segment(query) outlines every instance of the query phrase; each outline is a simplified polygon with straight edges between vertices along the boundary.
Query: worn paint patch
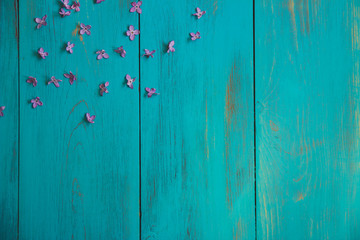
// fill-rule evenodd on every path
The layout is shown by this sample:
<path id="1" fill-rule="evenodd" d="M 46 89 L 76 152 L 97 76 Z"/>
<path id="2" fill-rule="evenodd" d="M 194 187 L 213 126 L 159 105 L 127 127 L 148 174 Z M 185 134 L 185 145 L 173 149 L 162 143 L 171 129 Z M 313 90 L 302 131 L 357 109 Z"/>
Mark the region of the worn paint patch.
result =
<path id="1" fill-rule="evenodd" d="M 351 32 L 352 45 L 352 49 L 353 51 L 358 50 L 360 50 L 360 35 L 359 31 L 360 31 L 359 27 L 360 19 L 360 6 L 355 6 L 353 3 L 351 6 L 352 25 Z"/>
<path id="2" fill-rule="evenodd" d="M 213 15 L 215 15 L 215 14 L 218 9 L 218 0 L 216 0 L 215 2 L 214 0 L 213 7 Z"/>
<path id="3" fill-rule="evenodd" d="M 290 12 L 291 18 L 291 23 L 293 30 L 294 39 L 295 43 L 294 42 L 297 52 L 298 50 L 298 43 L 297 28 L 295 15 L 294 2 L 293 0 L 289 0 L 288 4 L 287 8 L 288 6 L 288 11 Z"/>
<path id="4" fill-rule="evenodd" d="M 232 190 L 232 185 L 231 181 L 232 171 L 230 161 L 230 153 L 232 134 L 237 123 L 236 116 L 239 112 L 237 101 L 238 88 L 240 81 L 240 76 L 238 72 L 235 60 L 231 69 L 228 82 L 226 87 L 225 104 L 225 154 L 226 172 L 227 170 L 226 179 L 226 183 L 227 197 L 228 207 L 231 208 L 233 207 Z"/>
<path id="5" fill-rule="evenodd" d="M 270 123 L 270 129 L 271 127 L 272 131 L 276 131 L 275 132 L 279 131 L 279 126 L 277 126 L 274 122 L 270 120 L 269 125 Z"/>
<path id="6" fill-rule="evenodd" d="M 78 25 L 76 25 L 76 27 L 72 32 L 72 36 L 77 36 L 78 33 L 80 29 L 80 26 Z"/>
<path id="7" fill-rule="evenodd" d="M 296 200 L 295 198 L 295 202 L 303 201 L 305 196 L 301 193 L 299 192 L 297 195 Z"/>

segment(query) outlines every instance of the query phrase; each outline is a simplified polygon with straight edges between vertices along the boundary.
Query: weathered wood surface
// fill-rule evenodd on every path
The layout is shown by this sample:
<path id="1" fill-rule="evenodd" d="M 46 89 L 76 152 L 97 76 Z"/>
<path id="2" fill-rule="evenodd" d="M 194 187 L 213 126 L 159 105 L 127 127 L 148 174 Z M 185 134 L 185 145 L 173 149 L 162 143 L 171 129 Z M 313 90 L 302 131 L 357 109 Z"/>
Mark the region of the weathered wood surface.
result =
<path id="1" fill-rule="evenodd" d="M 138 74 L 138 41 L 131 42 L 124 34 L 129 24 L 138 25 L 138 17 L 134 14 L 129 14 L 130 1 L 106 1 L 95 5 L 93 1 L 81 1 L 80 12 L 74 12 L 62 19 L 58 13 L 60 2 L 47 0 L 20 0 L 20 84 L 21 90 L 20 107 L 21 111 L 20 200 L 20 239 L 137 239 L 139 235 L 139 178 L 138 174 L 139 158 L 139 92 L 125 87 L 125 74 Z M 37 30 L 34 18 L 43 16 L 48 13 L 48 25 Z M 91 35 L 79 35 L 79 23 L 92 24 Z M 33 110 L 28 101 L 36 96 L 40 97 L 44 105 Z M 110 81 L 109 92 L 102 97 L 99 94 L 99 84 Z M 63 74 L 71 71 L 77 75 L 78 80 L 71 86 Z M 104 48 L 111 57 L 97 61 L 95 52 Z M 46 84 L 52 76 L 63 80 L 58 88 Z M 113 49 L 122 45 L 127 51 L 127 58 L 121 58 Z M 40 59 L 35 52 L 42 46 L 49 54 L 46 59 Z M 34 87 L 25 82 L 29 75 L 37 77 L 39 86 Z M 86 111 L 96 115 L 95 124 L 86 123 L 85 118 Z M 74 53 L 70 54 L 65 51 L 67 41 L 75 42 Z"/>
<path id="2" fill-rule="evenodd" d="M 160 3 L 156 1 L 144 1 L 141 17 L 141 40 L 140 47 L 143 54 L 144 49 L 155 50 L 154 58 L 141 57 L 141 211 L 141 230 L 142 239 L 255 239 L 255 229 L 253 154 L 253 82 L 252 1 L 217 1 L 168 1 Z M 155 87 L 161 95 L 146 98 L 144 87 Z M 208 12 L 198 20 L 192 14 L 197 6 Z M 175 53 L 166 53 L 167 45 L 171 40 L 175 41 Z M 200 31 L 201 39 L 192 42 L 188 33 Z"/>
<path id="3" fill-rule="evenodd" d="M 337 1 L 293 0 L 255 0 L 256 97 L 257 181 L 257 239 L 360 239 L 359 221 L 360 209 L 359 205 L 360 199 L 357 193 L 360 189 L 359 120 L 359 60 L 360 40 L 359 36 L 360 2 L 356 0 Z"/>
<path id="4" fill-rule="evenodd" d="M 2 56 L 0 62 L 0 70 L 2 74 L 0 78 L 0 106 L 6 106 L 3 112 L 4 116 L 0 118 L 0 239 L 17 239 L 18 211 L 18 122 L 19 111 L 18 104 L 18 23 L 18 5 L 17 1 L 0 1 L 0 50 Z"/>
<path id="5" fill-rule="evenodd" d="M 58 13 L 62 2 L 50 0 L 21 0 L 17 1 L 0 1 L 0 47 L 1 53 L 0 106 L 6 106 L 4 117 L 0 117 L 0 239 L 269 239 L 359 239 L 360 189 L 359 108 L 360 54 L 360 2 L 356 0 L 332 1 L 301 0 L 207 1 L 203 0 L 143 1 L 143 14 L 129 13 L 131 0 L 107 1 L 97 4 L 89 0 L 80 0 L 80 11 L 62 19 Z M 124 35 L 130 24 L 142 33 L 132 42 Z M 79 23 L 92 24 L 91 35 L 79 36 Z M 34 18 L 46 15 L 48 25 L 37 30 Z M 99 96 L 99 83 L 110 82 L 108 95 Z M 111 58 L 97 61 L 95 52 L 104 48 Z M 72 86 L 62 74 L 74 71 L 78 79 Z M 34 110 L 28 101 L 38 96 L 45 103 Z M 136 77 L 133 90 L 126 87 L 125 74 Z M 146 98 L 145 87 L 155 87 L 160 95 Z M 197 6 L 208 12 L 200 19 L 191 16 Z M 63 80 L 59 88 L 46 84 L 52 76 Z M 123 59 L 112 50 L 123 45 L 128 55 Z M 40 59 L 36 52 L 42 46 L 50 55 L 45 59 Z M 86 123 L 85 112 L 96 115 L 95 124 Z M 75 43 L 74 54 L 66 53 L 65 48 L 68 41 Z M 188 33 L 200 31 L 201 39 L 192 42 Z M 153 58 L 141 57 L 145 49 L 156 50 Z M 175 53 L 166 53 L 168 42 L 175 40 Z M 37 77 L 38 85 L 34 87 L 26 82 L 28 76 Z"/>

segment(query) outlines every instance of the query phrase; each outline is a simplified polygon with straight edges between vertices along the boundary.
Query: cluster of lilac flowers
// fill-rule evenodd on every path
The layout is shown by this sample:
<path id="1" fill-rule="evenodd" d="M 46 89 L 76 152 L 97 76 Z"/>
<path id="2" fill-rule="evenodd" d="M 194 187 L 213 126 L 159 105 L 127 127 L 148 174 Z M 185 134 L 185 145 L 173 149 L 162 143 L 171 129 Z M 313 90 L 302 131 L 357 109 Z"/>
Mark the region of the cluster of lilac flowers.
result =
<path id="1" fill-rule="evenodd" d="M 72 9 L 76 12 L 80 12 L 80 3 L 74 0 L 71 6 L 69 0 L 61 0 L 63 6 L 60 10 L 59 13 L 62 17 L 69 16 Z M 135 29 L 134 25 L 130 25 L 126 34 L 132 42 L 136 36 L 140 34 L 140 30 Z M 141 6 L 143 1 L 139 1 L 137 2 L 132 2 L 129 12 L 141 14 L 142 12 Z M 86 25 L 82 23 L 80 25 L 80 35 L 91 35 L 91 25 Z M 47 25 L 46 18 L 47 20 L 47 14 L 41 18 L 35 18 L 35 22 L 37 23 L 37 29 Z M 109 82 L 106 82 L 99 85 L 99 92 L 100 96 L 104 96 L 104 93 L 108 93 Z M 125 77 L 127 85 L 130 89 L 134 88 L 133 84 L 137 78 L 133 78 L 127 73 Z M 77 79 L 75 75 L 70 71 L 69 73 L 64 73 L 63 76 L 69 80 L 71 86 Z M 97 56 L 97 60 L 104 59 L 108 59 L 109 55 L 103 49 L 96 52 Z M 52 76 L 47 85 L 53 84 L 58 89 L 62 80 Z M 30 101 L 33 108 L 44 105 L 38 96 Z M 159 95 L 154 88 L 150 88 L 146 87 L 145 89 L 148 99 L 154 95 Z M 113 51 L 119 54 L 122 58 L 126 58 L 126 52 L 122 45 Z M 37 50 L 39 55 L 43 60 L 50 54 L 41 47 Z M 156 50 L 152 50 L 144 49 L 144 53 L 143 56 L 149 58 L 153 58 Z M 175 41 L 173 40 L 168 43 L 168 49 L 166 53 L 175 52 Z M 200 8 L 196 8 L 196 13 L 191 14 L 199 19 L 207 12 L 205 11 L 201 11 Z M 29 76 L 26 82 L 36 87 L 38 82 L 35 77 Z M 72 54 L 75 44 L 67 41 L 66 51 Z M 198 31 L 195 33 L 190 33 L 191 40 L 196 40 L 201 38 Z M 86 118 L 89 123 L 94 123 L 95 115 L 92 116 L 88 113 L 85 114 Z M 5 106 L 0 106 L 0 117 L 4 116 L 4 112 Z M 96 0 L 97 4 L 106 1 L 104 0 Z"/>
<path id="2" fill-rule="evenodd" d="M 81 3 L 77 2 L 74 1 L 71 6 L 69 3 L 69 0 L 61 0 L 61 1 L 63 5 L 63 6 L 59 11 L 59 15 L 60 13 L 61 17 L 69 16 L 71 14 L 71 10 L 75 10 L 75 12 L 79 12 L 80 10 L 80 4 Z M 70 11 L 67 11 L 68 10 Z"/>

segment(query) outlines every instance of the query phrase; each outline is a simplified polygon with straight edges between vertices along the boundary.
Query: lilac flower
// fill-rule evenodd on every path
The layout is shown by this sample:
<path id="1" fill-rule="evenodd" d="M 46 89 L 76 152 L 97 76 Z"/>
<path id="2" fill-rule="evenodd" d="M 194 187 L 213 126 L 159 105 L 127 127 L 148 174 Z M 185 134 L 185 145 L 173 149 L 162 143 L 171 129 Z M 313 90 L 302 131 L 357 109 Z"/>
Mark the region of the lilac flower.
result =
<path id="1" fill-rule="evenodd" d="M 128 29 L 129 29 L 126 33 L 128 37 L 129 35 L 129 37 L 132 42 L 135 38 L 135 35 L 139 35 L 140 33 L 140 31 L 139 30 L 135 30 L 133 25 L 130 25 Z"/>
<path id="2" fill-rule="evenodd" d="M 0 117 L 3 117 L 4 115 L 3 110 L 4 112 L 5 106 L 0 106 Z"/>
<path id="3" fill-rule="evenodd" d="M 39 97 L 35 97 L 37 98 L 31 100 L 32 106 L 34 108 L 36 108 L 38 106 L 42 106 L 43 104 L 43 102 L 41 102 Z"/>
<path id="4" fill-rule="evenodd" d="M 197 16 L 198 20 L 199 19 L 207 12 L 205 11 L 201 11 L 200 8 L 197 7 L 196 9 L 196 13 L 191 15 Z"/>
<path id="5" fill-rule="evenodd" d="M 129 74 L 126 74 L 127 86 L 132 89 L 133 89 L 133 82 L 134 82 L 136 78 L 133 78 L 133 80 Z"/>
<path id="6" fill-rule="evenodd" d="M 64 8 L 61 8 L 59 12 L 59 13 L 61 16 L 62 17 L 68 16 L 72 13 L 69 11 L 64 10 Z"/>
<path id="7" fill-rule="evenodd" d="M 65 73 L 66 74 L 63 74 L 65 78 L 68 78 L 69 80 L 70 85 L 72 85 L 74 81 L 78 80 L 77 79 L 75 75 L 70 71 L 69 70 L 69 74 Z"/>
<path id="8" fill-rule="evenodd" d="M 43 50 L 45 49 L 41 48 L 38 50 L 38 54 L 39 54 L 41 58 L 46 59 L 44 58 L 48 56 L 48 53 Z"/>
<path id="9" fill-rule="evenodd" d="M 72 7 L 71 5 L 71 9 L 75 9 L 76 12 L 79 12 L 80 10 L 80 3 L 78 2 L 73 2 Z"/>
<path id="10" fill-rule="evenodd" d="M 88 113 L 86 113 L 86 118 L 89 123 L 94 123 L 94 120 L 96 116 L 94 115 L 92 116 Z"/>
<path id="11" fill-rule="evenodd" d="M 175 48 L 173 47 L 175 43 L 174 41 L 170 41 L 168 45 L 168 49 L 167 53 L 171 52 L 175 52 Z"/>
<path id="12" fill-rule="evenodd" d="M 154 58 L 153 57 L 153 53 L 154 55 L 155 51 L 156 50 L 150 51 L 147 49 L 143 49 L 145 50 L 145 54 L 142 56 L 145 56 L 149 58 L 150 57 Z"/>
<path id="13" fill-rule="evenodd" d="M 45 16 L 44 16 L 41 18 L 35 18 L 35 22 L 38 23 L 37 28 L 38 29 L 40 29 L 41 26 L 46 26 L 47 24 L 46 20 L 47 16 L 46 14 Z"/>
<path id="14" fill-rule="evenodd" d="M 61 2 L 62 2 L 64 7 L 69 10 L 70 8 L 71 10 L 71 6 L 69 4 L 69 0 L 61 0 Z"/>
<path id="15" fill-rule="evenodd" d="M 91 34 L 90 29 L 91 29 L 91 25 L 84 25 L 82 22 L 80 25 L 81 28 L 80 33 L 82 36 L 85 32 L 88 36 L 89 35 Z"/>
<path id="16" fill-rule="evenodd" d="M 50 82 L 49 80 L 48 85 L 52 83 L 58 88 L 60 86 L 59 83 L 60 82 L 63 80 L 57 79 L 53 76 L 52 75 Z"/>
<path id="17" fill-rule="evenodd" d="M 96 2 L 97 4 L 102 2 L 106 0 L 96 0 Z"/>
<path id="18" fill-rule="evenodd" d="M 140 14 L 142 13 L 142 11 L 140 7 L 142 5 L 142 1 L 141 1 L 136 2 L 138 3 L 134 2 L 131 3 L 132 7 L 129 11 L 131 12 L 135 12 L 135 11 Z"/>
<path id="19" fill-rule="evenodd" d="M 76 45 L 73 43 L 67 42 L 66 52 L 67 50 L 71 55 L 73 53 L 73 49 L 72 48 Z"/>
<path id="20" fill-rule="evenodd" d="M 104 92 L 107 93 L 108 93 L 108 89 L 107 88 L 109 84 L 109 82 L 105 82 L 105 84 L 100 84 L 99 86 L 100 90 L 100 94 L 102 97 Z"/>
<path id="21" fill-rule="evenodd" d="M 149 89 L 151 88 L 145 88 L 145 90 L 149 93 L 147 94 L 148 98 L 152 97 L 152 95 L 159 95 L 159 93 L 156 93 L 156 89 L 154 88 Z"/>
<path id="22" fill-rule="evenodd" d="M 200 32 L 196 32 L 196 34 L 194 33 L 190 33 L 191 39 L 191 40 L 195 41 L 194 40 L 202 38 L 200 36 Z"/>
<path id="23" fill-rule="evenodd" d="M 123 50 L 123 46 L 118 47 L 120 48 L 115 49 L 115 52 L 119 53 L 121 56 L 122 57 L 124 58 L 126 56 L 126 52 L 124 48 Z"/>
<path id="24" fill-rule="evenodd" d="M 29 76 L 26 82 L 31 84 L 35 87 L 37 84 L 37 79 L 31 76 Z"/>
<path id="25" fill-rule="evenodd" d="M 95 53 L 98 54 L 97 59 L 98 60 L 103 59 L 101 58 L 108 59 L 109 57 L 109 55 L 104 51 L 106 50 L 100 50 Z"/>

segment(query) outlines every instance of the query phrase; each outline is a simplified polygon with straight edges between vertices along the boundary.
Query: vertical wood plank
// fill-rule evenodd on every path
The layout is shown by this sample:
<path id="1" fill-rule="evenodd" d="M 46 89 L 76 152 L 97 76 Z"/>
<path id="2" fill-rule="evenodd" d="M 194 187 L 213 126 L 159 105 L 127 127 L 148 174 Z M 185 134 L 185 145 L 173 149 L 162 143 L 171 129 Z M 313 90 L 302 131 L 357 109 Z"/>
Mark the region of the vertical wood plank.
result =
<path id="1" fill-rule="evenodd" d="M 257 179 L 258 239 L 356 239 L 360 238 L 359 221 L 360 210 L 359 203 L 360 178 L 359 137 L 359 60 L 360 40 L 359 36 L 360 2 L 356 0 L 336 1 L 292 0 L 258 0 L 255 7 L 256 17 L 256 101 L 257 137 Z"/>
<path id="2" fill-rule="evenodd" d="M 141 231 L 142 239 L 255 239 L 254 211 L 253 140 L 253 76 L 252 25 L 252 2 L 223 0 L 213 1 L 186 1 L 180 0 L 161 2 L 152 0 L 144 2 L 142 7 L 140 43 L 142 54 L 144 49 L 155 50 L 154 58 L 141 57 L 141 85 L 140 89 L 141 107 Z M 145 87 L 155 87 L 161 95 L 146 98 Z M 193 16 L 196 6 L 208 12 L 199 20 Z M 175 52 L 167 54 L 167 45 L 170 40 L 175 40 Z M 201 39 L 192 42 L 188 33 L 200 31 Z"/>
<path id="3" fill-rule="evenodd" d="M 21 239 L 137 239 L 139 235 L 139 114 L 139 96 L 137 91 L 126 88 L 125 75 L 138 73 L 138 41 L 130 42 L 125 33 L 129 24 L 139 25 L 137 15 L 129 13 L 130 1 L 105 1 L 99 4 L 89 0 L 80 2 L 80 12 L 72 12 L 70 16 L 61 18 L 58 12 L 61 5 L 59 1 L 39 0 L 21 0 L 20 20 L 21 26 L 21 71 L 20 75 L 21 97 L 21 146 L 20 233 Z M 34 18 L 43 16 L 48 15 L 48 25 L 36 31 Z M 79 23 L 92 24 L 91 35 L 79 35 Z M 71 71 L 77 75 L 78 80 L 71 86 L 63 74 Z M 101 97 L 99 93 L 99 84 L 109 81 L 109 93 Z M 38 96 L 44 102 L 43 106 L 33 109 L 28 101 Z M 103 48 L 110 55 L 109 59 L 97 60 L 95 52 Z M 63 80 L 58 88 L 46 84 L 52 76 Z M 113 49 L 122 45 L 127 50 L 127 58 L 122 58 Z M 50 55 L 45 59 L 40 59 L 35 52 L 42 46 Z M 27 76 L 35 76 L 38 80 L 38 86 L 34 87 L 26 83 Z M 96 115 L 95 124 L 85 122 L 86 112 Z M 73 55 L 66 52 L 65 48 L 68 41 L 75 43 Z"/>
<path id="4" fill-rule="evenodd" d="M 2 55 L 0 66 L 0 70 L 2 74 L 0 81 L 0 106 L 6 106 L 3 112 L 4 116 L 0 118 L 0 239 L 17 239 L 18 213 L 18 108 L 18 31 L 18 2 L 16 1 L 0 1 L 0 51 Z"/>

